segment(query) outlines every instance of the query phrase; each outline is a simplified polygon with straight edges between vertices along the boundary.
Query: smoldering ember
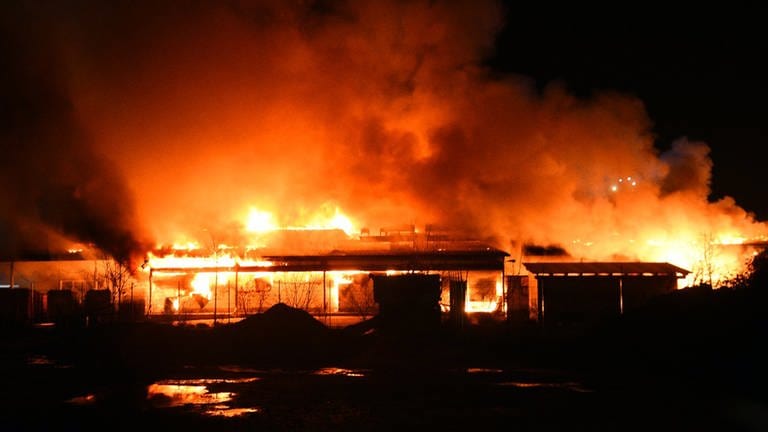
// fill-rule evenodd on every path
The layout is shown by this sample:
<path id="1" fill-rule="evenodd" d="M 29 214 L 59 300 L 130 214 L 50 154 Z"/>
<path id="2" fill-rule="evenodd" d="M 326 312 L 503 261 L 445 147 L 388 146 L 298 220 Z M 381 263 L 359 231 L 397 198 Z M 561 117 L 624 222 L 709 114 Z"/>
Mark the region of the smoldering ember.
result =
<path id="1" fill-rule="evenodd" d="M 88 6 L 3 4 L 0 109 L 0 316 L 3 382 L 0 427 L 5 430 L 164 427 L 180 429 L 376 430 L 507 426 L 531 430 L 703 429 L 760 430 L 768 427 L 765 363 L 768 225 L 728 196 L 712 199 L 713 161 L 709 144 L 681 137 L 659 151 L 652 119 L 637 96 L 607 91 L 583 99 L 554 83 L 539 92 L 526 77 L 495 73 L 486 63 L 504 16 L 496 2 L 199 2 L 183 5 L 139 1 Z"/>

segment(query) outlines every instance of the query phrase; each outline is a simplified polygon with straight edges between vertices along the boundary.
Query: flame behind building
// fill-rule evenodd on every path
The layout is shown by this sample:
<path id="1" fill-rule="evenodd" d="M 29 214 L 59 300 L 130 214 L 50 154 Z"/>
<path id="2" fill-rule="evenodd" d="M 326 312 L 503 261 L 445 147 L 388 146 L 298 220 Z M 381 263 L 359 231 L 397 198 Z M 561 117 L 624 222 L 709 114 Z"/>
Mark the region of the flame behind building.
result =
<path id="1" fill-rule="evenodd" d="M 14 149 L 3 165 L 3 226 L 21 237 L 15 244 L 32 243 L 44 233 L 49 240 L 92 243 L 119 259 L 192 243 L 218 257 L 221 246 L 262 247 L 279 234 L 283 245 L 291 244 L 291 228 L 329 226 L 313 219 L 336 220 L 333 226 L 355 236 L 360 228 L 399 224 L 451 226 L 518 258 L 525 244 L 559 245 L 575 260 L 635 260 L 672 263 L 690 270 L 701 279 L 721 279 L 741 270 L 750 249 L 724 246 L 765 241 L 766 226 L 731 198 L 709 201 L 712 165 L 707 144 L 680 139 L 662 154 L 654 144 L 653 121 L 637 97 L 606 91 L 581 99 L 556 82 L 539 91 L 523 76 L 500 76 L 484 66 L 503 16 L 496 2 L 301 2 L 293 5 L 274 1 L 197 3 L 186 8 L 141 1 L 72 9 L 61 5 L 4 5 L 5 69 L 12 72 L 2 86 L 17 108 L 4 110 L 3 145 Z"/>

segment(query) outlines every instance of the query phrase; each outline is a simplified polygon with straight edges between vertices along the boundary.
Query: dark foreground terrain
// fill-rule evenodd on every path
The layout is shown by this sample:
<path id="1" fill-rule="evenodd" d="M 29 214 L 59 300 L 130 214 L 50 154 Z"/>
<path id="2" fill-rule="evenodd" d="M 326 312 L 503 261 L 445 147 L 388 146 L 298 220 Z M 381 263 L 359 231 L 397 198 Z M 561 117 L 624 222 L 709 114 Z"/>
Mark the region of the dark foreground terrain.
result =
<path id="1" fill-rule="evenodd" d="M 281 304 L 235 324 L 207 327 L 183 327 L 147 322 L 86 327 L 6 328 L 2 333 L 0 430 L 165 430 L 501 430 L 710 430 L 753 431 L 768 430 L 767 355 L 763 352 L 768 332 L 764 294 L 751 290 L 723 290 L 687 289 L 662 298 L 642 310 L 630 311 L 620 318 L 580 326 L 513 324 L 489 318 L 477 320 L 460 329 L 448 325 L 430 330 L 383 327 L 378 318 L 342 329 L 330 329 L 304 312 Z"/>

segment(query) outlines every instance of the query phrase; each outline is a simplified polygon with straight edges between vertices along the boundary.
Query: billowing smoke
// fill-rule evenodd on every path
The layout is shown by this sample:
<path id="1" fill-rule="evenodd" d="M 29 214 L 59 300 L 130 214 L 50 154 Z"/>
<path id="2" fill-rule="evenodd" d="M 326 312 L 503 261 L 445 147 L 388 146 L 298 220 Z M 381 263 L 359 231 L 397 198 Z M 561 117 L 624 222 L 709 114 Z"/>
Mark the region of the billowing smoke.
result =
<path id="1" fill-rule="evenodd" d="M 712 162 L 709 158 L 709 149 L 706 144 L 689 142 L 685 137 L 673 142 L 672 148 L 661 157 L 669 169 L 661 183 L 661 195 L 683 192 L 694 194 L 706 200 L 710 190 Z"/>
<path id="2" fill-rule="evenodd" d="M 481 66 L 491 51 L 503 14 L 496 2 L 419 1 L 338 1 L 104 2 L 81 7 L 45 6 L 60 22 L 48 37 L 65 73 L 52 72 L 59 108 L 34 122 L 41 149 L 21 154 L 32 163 L 53 142 L 76 149 L 64 158 L 62 149 L 44 160 L 48 166 L 69 167 L 42 190 L 50 203 L 77 203 L 94 211 L 97 199 L 108 195 L 115 207 L 95 213 L 113 222 L 116 239 L 126 238 L 131 230 L 129 200 L 117 199 L 120 172 L 136 193 L 138 216 L 159 242 L 171 243 L 181 236 L 206 238 L 203 232 L 241 220 L 251 206 L 272 211 L 285 226 L 327 205 L 337 206 L 372 231 L 382 226 L 405 223 L 443 225 L 486 236 L 505 249 L 521 243 L 559 244 L 576 256 L 599 258 L 638 256 L 650 239 L 663 242 L 686 227 L 707 234 L 733 228 L 750 235 L 765 229 L 728 197 L 717 203 L 707 203 L 711 167 L 706 144 L 679 141 L 666 156 L 654 148 L 653 125 L 640 99 L 607 91 L 587 100 L 575 97 L 555 82 L 539 93 L 524 76 L 499 76 Z M 80 120 L 92 141 L 54 125 Z M 89 170 L 81 170 L 76 162 L 87 156 Z M 86 142 L 96 142 L 98 153 L 90 153 Z"/>
<path id="3" fill-rule="evenodd" d="M 64 81 L 67 71 L 50 35 L 41 32 L 54 22 L 21 5 L 8 6 L 20 15 L 4 14 L 0 63 L 4 78 L 0 82 L 0 142 L 3 148 L 0 166 L 0 223 L 3 233 L 1 246 L 3 259 L 19 259 L 62 252 L 76 242 L 92 244 L 109 256 L 126 263 L 141 256 L 146 247 L 137 235 L 133 196 L 120 171 L 95 145 L 88 133 L 81 125 Z"/>

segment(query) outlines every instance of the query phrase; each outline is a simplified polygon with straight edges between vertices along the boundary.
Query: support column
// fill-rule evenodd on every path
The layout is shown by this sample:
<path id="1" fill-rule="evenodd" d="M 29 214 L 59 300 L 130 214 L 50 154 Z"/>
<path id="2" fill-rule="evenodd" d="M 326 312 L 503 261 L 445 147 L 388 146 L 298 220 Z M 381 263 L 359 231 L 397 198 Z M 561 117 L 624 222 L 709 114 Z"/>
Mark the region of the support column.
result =
<path id="1" fill-rule="evenodd" d="M 152 284 L 153 270 L 154 269 L 150 268 L 149 277 L 149 299 L 146 314 L 148 317 L 151 316 L 152 310 L 152 293 L 153 289 Z"/>

